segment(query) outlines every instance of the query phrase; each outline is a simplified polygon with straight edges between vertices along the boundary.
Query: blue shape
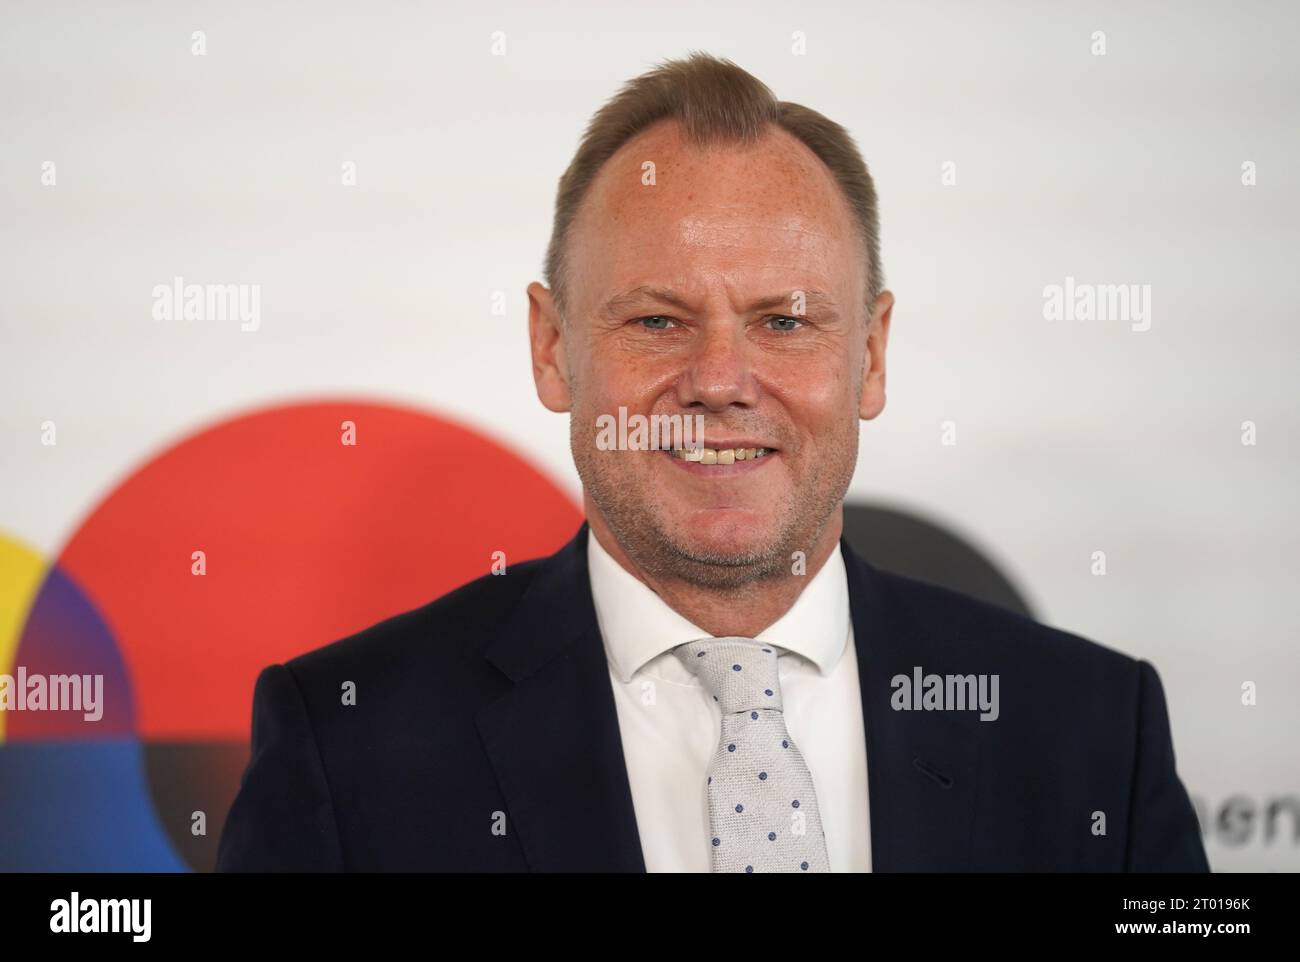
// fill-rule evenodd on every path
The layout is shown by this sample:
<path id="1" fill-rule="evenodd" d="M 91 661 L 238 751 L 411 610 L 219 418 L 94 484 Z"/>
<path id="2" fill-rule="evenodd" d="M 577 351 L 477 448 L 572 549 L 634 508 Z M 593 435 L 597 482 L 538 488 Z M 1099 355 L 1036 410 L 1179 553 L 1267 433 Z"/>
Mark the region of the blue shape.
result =
<path id="1" fill-rule="evenodd" d="M 90 742 L 5 742 L 0 748 L 0 872 L 190 872 L 190 868 L 176 852 L 157 817 L 147 781 L 141 744 L 133 739 L 107 739 Z"/>

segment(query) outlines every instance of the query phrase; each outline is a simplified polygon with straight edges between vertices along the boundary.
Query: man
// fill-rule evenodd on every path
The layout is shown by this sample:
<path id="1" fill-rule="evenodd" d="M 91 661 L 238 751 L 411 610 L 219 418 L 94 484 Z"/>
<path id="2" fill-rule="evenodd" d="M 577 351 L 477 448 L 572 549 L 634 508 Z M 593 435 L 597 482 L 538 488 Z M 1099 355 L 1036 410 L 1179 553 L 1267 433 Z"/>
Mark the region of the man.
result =
<path id="1" fill-rule="evenodd" d="M 762 83 L 731 63 L 697 54 L 634 79 L 597 114 L 560 185 L 546 281 L 529 285 L 533 374 L 542 404 L 568 415 L 588 521 L 559 553 L 475 581 L 424 607 L 262 672 L 255 687 L 252 758 L 221 837 L 219 870 L 684 871 L 1206 871 L 1196 817 L 1177 775 L 1161 682 L 1151 665 L 960 594 L 874 569 L 842 541 L 842 501 L 857 461 L 858 425 L 885 407 L 885 354 L 894 296 L 883 288 L 874 185 L 846 130 L 807 108 L 777 101 Z M 608 419 L 698 416 L 705 434 L 670 451 L 609 442 Z M 356 706 L 340 706 L 346 682 L 357 690 Z"/>

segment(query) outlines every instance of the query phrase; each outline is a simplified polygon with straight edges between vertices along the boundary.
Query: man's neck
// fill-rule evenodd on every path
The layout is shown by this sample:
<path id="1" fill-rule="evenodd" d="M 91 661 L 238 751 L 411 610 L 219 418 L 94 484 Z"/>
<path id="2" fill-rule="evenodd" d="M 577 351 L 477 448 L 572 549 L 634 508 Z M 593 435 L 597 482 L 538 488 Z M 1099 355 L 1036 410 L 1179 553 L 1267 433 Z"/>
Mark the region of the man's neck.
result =
<path id="1" fill-rule="evenodd" d="M 597 509 L 588 501 L 587 510 L 590 533 L 620 566 L 650 588 L 673 610 L 714 637 L 736 636 L 753 637 L 774 623 L 791 608 L 805 587 L 837 549 L 843 526 L 842 508 L 838 508 L 826 525 L 814 548 L 807 553 L 806 571 L 758 579 L 742 586 L 716 589 L 673 578 L 658 577 L 645 571 L 625 552 Z"/>

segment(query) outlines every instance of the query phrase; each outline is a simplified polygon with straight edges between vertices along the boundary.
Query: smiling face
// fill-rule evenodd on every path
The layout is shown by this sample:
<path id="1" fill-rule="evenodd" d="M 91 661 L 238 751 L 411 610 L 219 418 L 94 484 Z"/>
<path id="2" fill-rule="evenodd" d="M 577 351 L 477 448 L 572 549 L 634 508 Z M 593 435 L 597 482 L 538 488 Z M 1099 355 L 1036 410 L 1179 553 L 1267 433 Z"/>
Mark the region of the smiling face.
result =
<path id="1" fill-rule="evenodd" d="M 779 128 L 771 128 L 756 145 L 693 146 L 684 139 L 676 122 L 663 121 L 638 134 L 603 165 L 584 201 L 569 240 L 568 317 L 561 327 L 548 290 L 530 285 L 534 371 L 540 397 L 551 410 L 571 411 L 571 445 L 593 530 L 607 529 L 643 572 L 721 588 L 789 572 L 795 550 L 812 555 L 827 538 L 838 538 L 840 507 L 856 464 L 859 418 L 875 417 L 884 405 L 884 351 L 892 298 L 886 291 L 868 328 L 864 248 L 851 211 L 832 175 L 807 147 Z M 716 464 L 707 450 L 701 463 L 653 450 L 601 450 L 597 443 L 598 417 L 618 414 L 621 406 L 631 415 L 703 415 L 705 448 L 724 449 Z M 645 161 L 655 164 L 655 184 L 642 183 Z M 749 457 L 756 447 L 770 449 L 763 457 Z"/>

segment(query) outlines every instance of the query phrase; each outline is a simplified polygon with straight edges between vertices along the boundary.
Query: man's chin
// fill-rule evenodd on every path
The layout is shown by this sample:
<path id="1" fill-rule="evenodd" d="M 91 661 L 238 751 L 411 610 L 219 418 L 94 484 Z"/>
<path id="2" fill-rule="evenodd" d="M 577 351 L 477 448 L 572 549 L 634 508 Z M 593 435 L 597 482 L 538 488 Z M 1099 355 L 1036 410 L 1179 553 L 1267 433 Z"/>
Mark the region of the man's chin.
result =
<path id="1" fill-rule="evenodd" d="M 754 512 L 711 511 L 697 513 L 688 521 L 673 527 L 670 539 L 675 552 L 684 558 L 699 563 L 731 567 L 769 563 L 775 548 L 776 532 L 770 529 L 771 519 L 758 517 Z"/>

